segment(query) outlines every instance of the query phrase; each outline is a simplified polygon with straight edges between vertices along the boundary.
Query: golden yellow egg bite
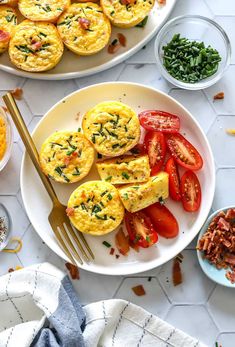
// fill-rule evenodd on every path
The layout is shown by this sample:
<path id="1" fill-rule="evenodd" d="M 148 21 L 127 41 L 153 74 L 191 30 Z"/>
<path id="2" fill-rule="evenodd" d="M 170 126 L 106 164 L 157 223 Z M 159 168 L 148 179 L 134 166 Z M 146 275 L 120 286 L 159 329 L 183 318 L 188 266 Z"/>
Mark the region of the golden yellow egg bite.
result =
<path id="1" fill-rule="evenodd" d="M 111 24 L 107 17 L 104 15 L 100 6 L 90 2 L 85 3 L 74 3 L 62 14 L 57 23 L 57 27 L 60 35 L 64 43 L 70 50 L 79 55 L 91 55 L 96 53 L 103 49 L 108 44 L 111 33 Z"/>
<path id="2" fill-rule="evenodd" d="M 9 54 L 11 62 L 19 68 L 26 71 L 39 72 L 49 70 L 58 64 L 62 56 L 64 47 L 57 30 L 53 24 L 44 22 L 34 22 L 27 20 L 25 20 L 16 27 L 14 37 L 10 40 L 9 49 Z"/>
<path id="3" fill-rule="evenodd" d="M 62 13 L 68 8 L 70 4 L 70 0 L 48 0 L 44 1 L 32 0 L 19 0 L 18 6 L 20 11 L 24 17 L 33 21 L 40 21 L 55 22 Z"/>
<path id="4" fill-rule="evenodd" d="M 109 183 L 100 181 L 90 181 L 83 184 L 76 189 L 69 198 L 67 212 L 71 222 L 79 231 L 97 236 L 106 234 L 116 229 L 123 219 L 124 215 L 124 208 L 120 200 L 117 189 Z"/>
<path id="5" fill-rule="evenodd" d="M 52 134 L 42 145 L 39 157 L 42 170 L 49 178 L 61 183 L 72 183 L 77 182 L 84 178 L 89 172 L 93 163 L 95 153 L 93 147 L 83 134 L 79 132 L 64 131 L 60 131 Z"/>
<path id="6" fill-rule="evenodd" d="M 128 28 L 133 27 L 140 23 L 149 13 L 153 7 L 155 0 L 101 0 L 100 3 L 104 13 L 110 20 L 113 25 L 119 27 L 124 28 Z"/>
<path id="7" fill-rule="evenodd" d="M 117 101 L 108 101 L 100 103 L 87 112 L 83 117 L 82 126 L 85 136 L 91 141 L 98 152 L 106 156 L 118 156 L 123 154 L 135 146 L 139 142 L 140 134 L 140 127 L 139 120 L 135 112 L 129 106 Z"/>
<path id="8" fill-rule="evenodd" d="M 17 16 L 15 11 L 12 7 L 3 5 L 0 8 L 0 54 L 7 50 L 11 36 L 14 34 L 14 30 L 17 24 Z"/>

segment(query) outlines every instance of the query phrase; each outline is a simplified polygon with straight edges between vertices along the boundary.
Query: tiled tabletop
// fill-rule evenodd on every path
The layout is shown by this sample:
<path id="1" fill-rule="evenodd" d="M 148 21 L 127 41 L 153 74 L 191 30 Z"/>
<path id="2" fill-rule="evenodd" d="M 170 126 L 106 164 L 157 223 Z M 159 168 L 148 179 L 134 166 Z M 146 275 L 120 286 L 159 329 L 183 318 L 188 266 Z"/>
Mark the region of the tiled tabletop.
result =
<path id="1" fill-rule="evenodd" d="M 6 90 L 22 87 L 24 92 L 23 100 L 19 101 L 19 105 L 29 129 L 33 129 L 42 116 L 53 104 L 66 95 L 79 88 L 95 83 L 113 80 L 139 82 L 160 89 L 178 100 L 192 112 L 199 122 L 208 136 L 215 157 L 217 181 L 213 209 L 217 209 L 235 202 L 235 138 L 226 134 L 225 129 L 235 127 L 235 94 L 234 90 L 235 70 L 235 48 L 232 57 L 232 64 L 221 81 L 206 90 L 194 92 L 181 90 L 173 87 L 162 78 L 155 65 L 152 40 L 146 47 L 125 62 L 109 70 L 90 77 L 67 81 L 50 82 L 29 80 L 16 77 L 0 71 L 0 97 Z M 235 347 L 235 319 L 234 290 L 217 286 L 204 275 L 199 267 L 194 242 L 183 252 L 184 258 L 182 268 L 184 279 L 183 284 L 177 287 L 173 287 L 171 280 L 172 261 L 161 267 L 140 275 L 128 277 L 109 277 L 80 271 L 80 281 L 73 281 L 83 304 L 113 297 L 129 300 L 143 307 L 178 327 L 200 339 L 210 346 L 215 346 L 215 341 L 219 341 L 224 347 Z M 0 274 L 6 273 L 9 268 L 17 265 L 26 266 L 37 262 L 48 261 L 64 269 L 64 262 L 54 254 L 42 241 L 33 229 L 25 213 L 20 192 L 20 169 L 23 147 L 18 135 L 15 130 L 14 145 L 11 159 L 4 171 L 0 173 L 0 200 L 10 211 L 13 221 L 13 234 L 23 238 L 23 248 L 17 255 L 13 254 L 0 253 Z M 213 18 L 226 30 L 233 45 L 235 38 L 235 0 L 178 0 L 171 17 L 184 14 L 199 14 Z M 142 297 L 136 297 L 130 288 L 138 284 L 143 284 L 147 294 Z M 213 102 L 213 95 L 224 90 L 225 99 Z"/>

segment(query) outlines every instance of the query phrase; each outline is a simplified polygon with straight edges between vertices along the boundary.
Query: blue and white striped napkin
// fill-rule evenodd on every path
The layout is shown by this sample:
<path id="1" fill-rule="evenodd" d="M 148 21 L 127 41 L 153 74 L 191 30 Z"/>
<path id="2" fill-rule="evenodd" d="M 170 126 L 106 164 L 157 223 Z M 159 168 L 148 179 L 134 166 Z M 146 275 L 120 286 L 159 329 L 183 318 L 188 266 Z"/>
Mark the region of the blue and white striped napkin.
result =
<path id="1" fill-rule="evenodd" d="M 90 304 L 82 308 L 75 292 L 69 279 L 64 273 L 48 263 L 44 263 L 10 273 L 0 278 L 0 347 L 130 347 L 150 346 L 155 347 L 206 347 L 205 345 L 137 306 L 123 300 L 108 300 Z"/>

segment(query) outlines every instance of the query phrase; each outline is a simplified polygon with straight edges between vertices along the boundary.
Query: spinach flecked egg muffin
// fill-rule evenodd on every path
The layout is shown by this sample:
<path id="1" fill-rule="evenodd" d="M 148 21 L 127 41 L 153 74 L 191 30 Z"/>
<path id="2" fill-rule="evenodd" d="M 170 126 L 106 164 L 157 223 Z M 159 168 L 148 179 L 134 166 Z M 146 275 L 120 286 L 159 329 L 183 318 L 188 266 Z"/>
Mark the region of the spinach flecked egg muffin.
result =
<path id="1" fill-rule="evenodd" d="M 128 28 L 133 27 L 140 23 L 149 13 L 154 6 L 155 0 L 101 0 L 100 2 L 104 13 L 110 20 L 113 25 L 119 27 L 124 28 Z"/>
<path id="2" fill-rule="evenodd" d="M 98 153 L 108 156 L 118 156 L 123 154 L 135 146 L 139 142 L 140 134 L 140 127 L 139 120 L 135 112 L 128 106 L 120 102 L 114 101 L 107 101 L 100 103 L 87 112 L 83 117 L 82 126 L 85 135 L 93 144 Z"/>
<path id="3" fill-rule="evenodd" d="M 95 154 L 92 146 L 85 136 L 79 132 L 64 131 L 60 131 L 52 134 L 42 145 L 39 158 L 43 172 L 50 178 L 61 183 L 73 183 L 79 181 L 86 176 L 89 172 L 93 163 Z"/>
<path id="4" fill-rule="evenodd" d="M 46 0 L 41 1 L 35 0 L 19 0 L 18 6 L 20 11 L 24 17 L 33 21 L 42 21 L 55 22 L 62 13 L 70 4 L 70 0 Z"/>
<path id="5" fill-rule="evenodd" d="M 0 54 L 7 50 L 11 37 L 14 33 L 14 30 L 17 24 L 17 18 L 16 13 L 14 9 L 8 6 L 0 6 Z"/>
<path id="6" fill-rule="evenodd" d="M 9 44 L 9 54 L 11 62 L 19 68 L 26 71 L 38 72 L 52 69 L 60 60 L 63 53 L 63 44 L 56 28 L 53 24 L 44 22 L 32 22 L 28 20 L 25 20 L 16 27 L 15 33 Z"/>
<path id="7" fill-rule="evenodd" d="M 71 195 L 68 202 L 68 207 L 66 211 L 69 217 L 71 222 L 79 231 L 97 236 L 106 234 L 116 229 L 123 219 L 124 215 L 124 208 L 120 200 L 117 189 L 109 183 L 100 181 L 89 181 L 78 187 Z"/>
<path id="8" fill-rule="evenodd" d="M 103 12 L 100 6 L 90 2 L 85 3 L 74 3 L 61 15 L 57 23 L 57 27 L 60 35 L 64 43 L 70 50 L 79 55 L 91 55 L 96 53 L 103 49 L 108 44 L 111 33 L 111 26 L 110 22 Z"/>

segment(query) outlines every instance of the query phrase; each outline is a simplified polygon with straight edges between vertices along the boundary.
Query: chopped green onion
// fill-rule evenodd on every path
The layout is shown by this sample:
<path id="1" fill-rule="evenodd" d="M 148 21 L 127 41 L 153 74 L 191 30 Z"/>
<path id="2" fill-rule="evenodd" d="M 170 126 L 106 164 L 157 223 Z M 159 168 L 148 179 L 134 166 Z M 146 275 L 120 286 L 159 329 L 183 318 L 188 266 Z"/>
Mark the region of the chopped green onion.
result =
<path id="1" fill-rule="evenodd" d="M 122 176 L 126 179 L 129 179 L 130 177 L 126 172 L 122 172 Z"/>
<path id="2" fill-rule="evenodd" d="M 111 246 L 111 244 L 106 241 L 103 241 L 102 244 L 108 248 L 112 247 Z"/>

